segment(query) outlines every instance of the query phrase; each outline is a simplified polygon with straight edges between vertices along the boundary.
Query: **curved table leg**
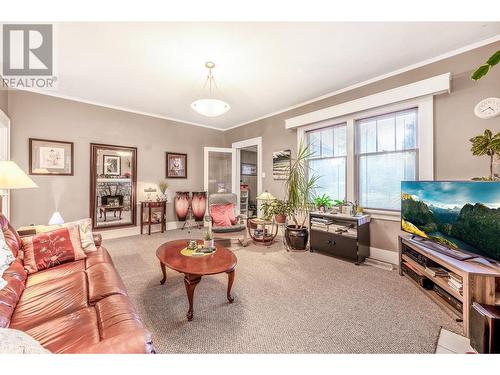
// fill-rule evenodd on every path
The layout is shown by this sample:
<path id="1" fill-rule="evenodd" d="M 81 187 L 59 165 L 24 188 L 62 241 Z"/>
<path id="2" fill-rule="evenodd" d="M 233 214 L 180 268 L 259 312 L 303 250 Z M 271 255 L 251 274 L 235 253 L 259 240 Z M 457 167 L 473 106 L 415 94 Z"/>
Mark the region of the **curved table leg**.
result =
<path id="1" fill-rule="evenodd" d="M 188 312 L 186 316 L 187 316 L 188 321 L 192 321 L 194 313 L 193 310 L 193 301 L 194 291 L 196 286 L 201 280 L 201 276 L 197 275 L 187 274 L 185 274 L 184 281 L 189 303 L 189 308 Z"/>
<path id="2" fill-rule="evenodd" d="M 166 282 L 167 275 L 166 274 L 166 266 L 161 262 L 160 261 L 160 265 L 163 277 L 161 281 L 160 282 L 161 286 L 162 285 Z"/>
<path id="3" fill-rule="evenodd" d="M 228 280 L 227 295 L 228 302 L 231 303 L 235 300 L 234 299 L 231 295 L 231 290 L 234 280 L 235 273 L 234 269 L 228 272 L 227 271 L 228 276 Z"/>

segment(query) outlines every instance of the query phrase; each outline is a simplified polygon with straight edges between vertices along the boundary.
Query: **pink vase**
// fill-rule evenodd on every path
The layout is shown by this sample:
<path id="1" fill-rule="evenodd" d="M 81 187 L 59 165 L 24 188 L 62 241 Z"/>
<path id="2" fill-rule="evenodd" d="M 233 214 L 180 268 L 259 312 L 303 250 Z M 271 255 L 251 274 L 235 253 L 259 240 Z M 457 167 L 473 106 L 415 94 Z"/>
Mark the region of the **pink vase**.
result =
<path id="1" fill-rule="evenodd" d="M 174 200 L 174 204 L 176 215 L 178 219 L 178 221 L 185 221 L 188 213 L 190 201 L 189 203 L 189 192 L 176 192 L 176 196 Z"/>
<path id="2" fill-rule="evenodd" d="M 206 208 L 206 203 L 207 199 L 206 196 L 206 192 L 193 192 L 192 195 L 192 200 L 191 204 L 193 215 L 195 219 L 195 221 L 203 221 L 204 219 Z"/>

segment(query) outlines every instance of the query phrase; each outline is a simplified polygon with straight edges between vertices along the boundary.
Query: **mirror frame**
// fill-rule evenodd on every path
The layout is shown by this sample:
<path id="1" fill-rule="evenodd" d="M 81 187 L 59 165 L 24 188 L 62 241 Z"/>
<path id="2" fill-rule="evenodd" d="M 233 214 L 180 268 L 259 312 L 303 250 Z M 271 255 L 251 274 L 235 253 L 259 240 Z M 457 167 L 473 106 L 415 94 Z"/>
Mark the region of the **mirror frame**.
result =
<path id="1" fill-rule="evenodd" d="M 137 226 L 137 148 L 135 147 L 122 146 L 96 143 L 90 143 L 90 216 L 92 220 L 92 230 L 104 230 Z M 97 175 L 96 171 L 97 159 L 97 151 L 102 149 L 120 151 L 128 151 L 132 152 L 132 159 L 131 163 L 132 173 L 132 182 L 131 207 L 132 211 L 131 215 L 132 221 L 131 223 L 107 225 L 105 226 L 97 226 L 96 201 L 96 189 Z"/>

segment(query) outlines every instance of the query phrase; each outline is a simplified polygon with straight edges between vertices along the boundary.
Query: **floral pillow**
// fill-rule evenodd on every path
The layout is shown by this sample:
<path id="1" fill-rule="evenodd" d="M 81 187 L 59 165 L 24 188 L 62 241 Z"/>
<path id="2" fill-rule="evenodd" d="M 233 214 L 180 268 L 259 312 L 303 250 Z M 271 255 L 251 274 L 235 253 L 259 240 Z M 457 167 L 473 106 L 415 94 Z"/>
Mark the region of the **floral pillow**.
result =
<path id="1" fill-rule="evenodd" d="M 6 242 L 5 237 L 2 230 L 0 230 L 0 291 L 7 283 L 2 277 L 4 272 L 10 265 L 15 259 L 13 254 Z"/>
<path id="2" fill-rule="evenodd" d="M 22 238 L 23 246 L 23 256 L 24 266 L 26 270 L 30 274 L 62 264 L 86 258 L 85 253 L 80 241 L 80 236 L 78 226 L 70 226 L 66 228 L 61 228 L 50 232 L 37 234 L 32 237 Z"/>
<path id="3" fill-rule="evenodd" d="M 71 226 L 78 226 L 81 244 L 82 247 L 86 253 L 90 252 L 97 251 L 94 241 L 92 229 L 92 222 L 90 218 L 80 220 L 58 225 L 54 225 L 36 226 L 36 233 L 44 233 L 55 230 L 59 228 L 67 228 Z"/>

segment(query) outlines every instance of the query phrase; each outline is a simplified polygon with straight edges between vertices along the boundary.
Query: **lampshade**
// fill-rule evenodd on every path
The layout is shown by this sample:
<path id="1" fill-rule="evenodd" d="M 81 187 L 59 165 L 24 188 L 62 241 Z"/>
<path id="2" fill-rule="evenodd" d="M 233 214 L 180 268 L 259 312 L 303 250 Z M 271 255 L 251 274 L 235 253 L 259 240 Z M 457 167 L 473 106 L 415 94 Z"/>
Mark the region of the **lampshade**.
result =
<path id="1" fill-rule="evenodd" d="M 0 161 L 0 189 L 12 189 L 33 188 L 38 187 L 28 175 L 24 172 L 21 169 L 15 162 L 11 161 Z"/>
<path id="2" fill-rule="evenodd" d="M 210 117 L 216 117 L 221 115 L 228 111 L 230 108 L 229 104 L 223 101 L 216 99 L 200 99 L 195 101 L 191 104 L 191 108 L 197 112 L 205 116 Z"/>
<path id="3" fill-rule="evenodd" d="M 270 201 L 268 200 L 273 200 L 277 199 L 270 193 L 266 190 L 266 191 L 260 194 L 256 199 L 259 200 Z"/>
<path id="4" fill-rule="evenodd" d="M 50 220 L 49 221 L 49 225 L 55 225 L 64 224 L 64 220 L 62 216 L 58 211 L 54 212 Z"/>

